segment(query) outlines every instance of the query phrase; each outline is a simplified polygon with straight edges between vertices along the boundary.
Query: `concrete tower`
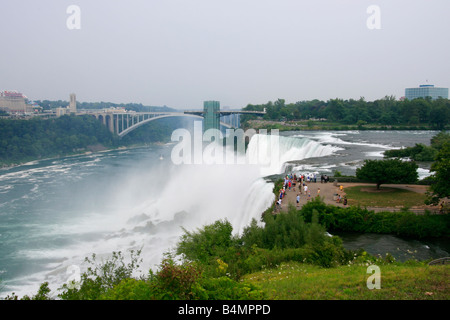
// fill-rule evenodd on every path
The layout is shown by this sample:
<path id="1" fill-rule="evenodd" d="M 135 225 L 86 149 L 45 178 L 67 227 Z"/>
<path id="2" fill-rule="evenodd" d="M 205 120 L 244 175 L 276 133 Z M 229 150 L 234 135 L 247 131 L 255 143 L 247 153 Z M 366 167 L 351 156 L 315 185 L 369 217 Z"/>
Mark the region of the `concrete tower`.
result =
<path id="1" fill-rule="evenodd" d="M 69 105 L 70 113 L 76 113 L 77 111 L 76 100 L 76 96 L 73 92 L 71 95 L 70 93 L 70 103 Z"/>
<path id="2" fill-rule="evenodd" d="M 221 130 L 220 129 L 220 102 L 218 101 L 204 101 L 204 125 L 203 130 L 204 132 L 212 128 Z"/>

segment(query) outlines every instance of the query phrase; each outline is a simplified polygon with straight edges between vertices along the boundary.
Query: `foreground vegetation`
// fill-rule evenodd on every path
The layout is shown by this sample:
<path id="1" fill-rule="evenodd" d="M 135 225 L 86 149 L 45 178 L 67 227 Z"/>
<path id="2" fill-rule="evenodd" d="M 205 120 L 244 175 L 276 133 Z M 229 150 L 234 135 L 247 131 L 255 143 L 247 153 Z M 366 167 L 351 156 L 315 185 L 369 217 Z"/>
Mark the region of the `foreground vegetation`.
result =
<path id="1" fill-rule="evenodd" d="M 450 296 L 450 287 L 447 280 L 450 269 L 449 265 L 429 266 L 421 262 L 395 263 L 387 263 L 379 264 L 379 261 L 366 260 L 357 262 L 353 261 L 346 266 L 341 266 L 331 269 L 322 268 L 317 266 L 295 262 L 283 263 L 276 268 L 264 270 L 244 276 L 244 280 L 260 287 L 262 291 L 266 293 L 267 299 L 296 300 L 448 300 Z M 367 282 L 370 275 L 367 271 L 368 266 L 374 264 L 379 265 L 381 278 L 380 289 L 368 289 Z"/>
<path id="2" fill-rule="evenodd" d="M 91 265 L 81 277 L 81 282 L 65 284 L 59 289 L 58 299 L 66 300 L 104 300 L 199 299 L 203 300 L 250 299 L 428 299 L 448 299 L 447 266 L 427 266 L 425 262 L 410 261 L 399 264 L 389 253 L 384 256 L 372 256 L 362 250 L 354 251 L 344 249 L 341 238 L 327 234 L 326 230 L 390 233 L 414 237 L 435 236 L 449 236 L 450 224 L 448 215 L 417 215 L 407 212 L 394 213 L 390 212 L 376 213 L 357 207 L 344 208 L 327 205 L 317 198 L 298 210 L 293 206 L 285 213 L 274 215 L 265 213 L 262 225 L 255 220 L 239 235 L 233 235 L 233 228 L 227 220 L 219 220 L 194 231 L 185 230 L 175 250 L 167 254 L 158 269 L 136 277 L 135 273 L 143 259 L 139 257 L 140 252 L 131 252 L 128 264 L 120 253 L 114 253 L 110 260 L 98 264 L 95 255 L 85 260 Z M 368 265 L 378 265 L 382 271 L 383 290 L 369 290 L 366 285 Z M 36 295 L 22 299 L 51 299 L 48 283 L 44 283 Z M 20 299 L 13 294 L 6 299 Z"/>

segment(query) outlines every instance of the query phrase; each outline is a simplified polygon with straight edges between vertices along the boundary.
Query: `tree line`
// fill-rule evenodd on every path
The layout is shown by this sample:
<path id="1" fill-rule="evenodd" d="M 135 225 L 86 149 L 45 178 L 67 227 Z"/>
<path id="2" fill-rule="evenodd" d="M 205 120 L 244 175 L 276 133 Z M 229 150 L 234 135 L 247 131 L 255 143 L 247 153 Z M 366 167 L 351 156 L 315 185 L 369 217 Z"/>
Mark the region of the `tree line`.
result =
<path id="1" fill-rule="evenodd" d="M 106 147 L 111 147 L 117 144 L 116 139 L 98 120 L 91 116 L 76 117 L 74 116 L 64 116 L 54 119 L 49 119 L 33 118 L 29 120 L 18 120 L 0 119 L 0 164 L 15 164 L 42 158 L 69 155 L 81 150 L 85 150 L 88 146 L 100 144 Z"/>
<path id="2" fill-rule="evenodd" d="M 57 118 L 43 119 L 36 117 L 26 120 L 0 119 L 0 166 L 23 163 L 34 160 L 69 155 L 97 149 L 99 147 L 108 149 L 131 145 L 170 141 L 170 133 L 181 126 L 180 119 L 175 118 L 162 119 L 136 129 L 121 139 L 116 135 L 112 134 L 100 121 L 89 115 L 80 116 L 66 115 Z"/>
<path id="3" fill-rule="evenodd" d="M 399 149 L 386 150 L 383 155 L 388 158 L 409 158 L 415 161 L 434 161 L 438 153 L 446 144 L 450 144 L 450 133 L 444 132 L 446 131 L 441 131 L 430 140 L 430 146 L 422 144 L 416 144 L 412 147 L 408 147 Z"/>
<path id="4" fill-rule="evenodd" d="M 327 119 L 328 121 L 346 124 L 375 124 L 391 126 L 400 125 L 426 125 L 433 129 L 442 130 L 450 123 L 450 100 L 441 98 L 434 100 L 428 97 L 424 98 L 397 100 L 392 96 L 388 96 L 374 101 L 367 101 L 362 97 L 358 100 L 353 99 L 345 100 L 336 98 L 325 101 L 316 99 L 307 101 L 299 101 L 295 103 L 288 103 L 283 99 L 278 99 L 274 102 L 270 101 L 264 104 L 249 104 L 243 109 L 247 111 L 261 111 L 266 109 L 266 113 L 262 118 L 266 120 L 285 121 L 316 119 Z M 249 120 L 257 118 L 251 115 L 244 115 L 240 120 L 244 122 Z"/>
<path id="5" fill-rule="evenodd" d="M 175 111 L 175 109 L 170 108 L 166 106 L 146 106 L 140 103 L 118 103 L 106 102 L 102 101 L 100 102 L 77 102 L 77 109 L 90 109 L 94 110 L 98 109 L 115 108 L 124 108 L 128 110 L 139 112 L 164 112 Z M 51 110 L 56 108 L 69 106 L 69 102 L 64 100 L 35 100 L 35 102 L 45 110 Z"/>

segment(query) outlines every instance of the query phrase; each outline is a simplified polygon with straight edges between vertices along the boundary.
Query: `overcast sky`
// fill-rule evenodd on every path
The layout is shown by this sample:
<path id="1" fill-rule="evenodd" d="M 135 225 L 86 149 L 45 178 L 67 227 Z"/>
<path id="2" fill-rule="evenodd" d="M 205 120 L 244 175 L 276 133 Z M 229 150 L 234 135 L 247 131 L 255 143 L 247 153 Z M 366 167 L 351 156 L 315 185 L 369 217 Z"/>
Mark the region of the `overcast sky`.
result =
<path id="1" fill-rule="evenodd" d="M 120 103 L 133 102 L 156 106 L 166 105 L 173 108 L 186 109 L 201 108 L 204 100 L 219 100 L 222 106 L 241 108 L 250 103 L 255 104 L 284 99 L 289 103 L 303 100 L 340 98 L 345 99 L 365 97 L 368 102 L 391 94 L 399 98 L 404 95 L 404 88 L 426 83 L 444 87 L 450 87 L 450 0 L 160 0 L 0 0 L 0 90 L 18 90 L 33 100 L 68 100 L 70 92 L 76 93 L 78 101 L 94 102 L 101 101 Z M 71 5 L 79 6 L 80 15 L 66 9 Z M 370 5 L 377 5 L 379 16 L 373 11 L 367 12 Z"/>

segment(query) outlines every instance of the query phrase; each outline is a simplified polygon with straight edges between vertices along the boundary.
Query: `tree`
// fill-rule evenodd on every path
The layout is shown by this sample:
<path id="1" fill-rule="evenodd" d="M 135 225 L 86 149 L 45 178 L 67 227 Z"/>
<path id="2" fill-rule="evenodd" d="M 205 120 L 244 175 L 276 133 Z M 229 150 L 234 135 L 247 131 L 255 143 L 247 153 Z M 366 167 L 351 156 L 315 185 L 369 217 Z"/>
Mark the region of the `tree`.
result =
<path id="1" fill-rule="evenodd" d="M 233 228 L 229 220 L 217 220 L 214 224 L 204 226 L 202 229 L 198 229 L 197 232 L 190 232 L 183 228 L 185 233 L 182 235 L 177 248 L 177 254 L 184 254 L 186 258 L 192 261 L 199 261 L 203 263 L 207 263 L 220 257 L 225 258 L 228 248 L 232 247 L 233 240 L 232 233 Z"/>
<path id="2" fill-rule="evenodd" d="M 438 153 L 434 162 L 431 167 L 431 172 L 435 172 L 431 177 L 433 182 L 430 187 L 430 191 L 428 194 L 428 198 L 426 201 L 427 204 L 435 204 L 439 203 L 440 199 L 450 196 L 450 143 L 444 143 L 441 149 Z"/>
<path id="3" fill-rule="evenodd" d="M 450 119 L 450 100 L 446 99 L 436 99 L 432 105 L 429 117 L 430 117 L 430 125 L 435 128 L 439 130 L 444 130 L 447 124 L 449 123 Z"/>
<path id="4" fill-rule="evenodd" d="M 126 263 L 125 258 L 120 251 L 112 253 L 112 257 L 104 261 L 97 263 L 95 254 L 93 254 L 91 259 L 86 256 L 85 261 L 91 265 L 81 276 L 80 283 L 73 282 L 69 284 L 65 284 L 59 289 L 64 291 L 58 296 L 64 300 L 99 300 L 105 294 L 124 280 L 132 278 L 134 272 L 137 272 L 140 265 L 143 261 L 140 257 L 141 250 L 130 250 L 130 261 Z"/>
<path id="5" fill-rule="evenodd" d="M 431 138 L 430 142 L 431 146 L 438 150 L 441 150 L 446 143 L 450 143 L 450 133 L 444 132 L 446 131 L 442 131 L 440 132 Z"/>
<path id="6" fill-rule="evenodd" d="M 356 175 L 358 179 L 364 180 L 376 183 L 377 187 L 379 191 L 381 184 L 392 183 L 413 183 L 417 181 L 418 177 L 417 169 L 418 167 L 415 162 L 405 162 L 398 159 L 389 159 L 387 160 L 365 160 L 364 165 L 356 170 Z"/>

